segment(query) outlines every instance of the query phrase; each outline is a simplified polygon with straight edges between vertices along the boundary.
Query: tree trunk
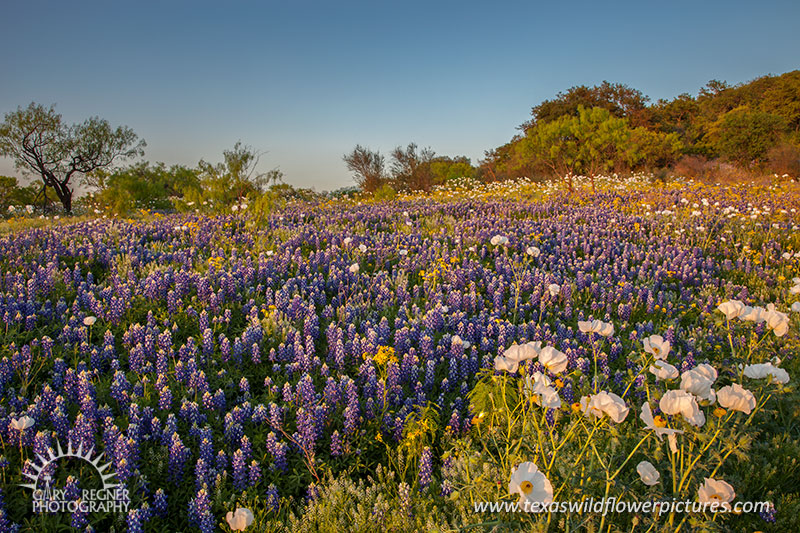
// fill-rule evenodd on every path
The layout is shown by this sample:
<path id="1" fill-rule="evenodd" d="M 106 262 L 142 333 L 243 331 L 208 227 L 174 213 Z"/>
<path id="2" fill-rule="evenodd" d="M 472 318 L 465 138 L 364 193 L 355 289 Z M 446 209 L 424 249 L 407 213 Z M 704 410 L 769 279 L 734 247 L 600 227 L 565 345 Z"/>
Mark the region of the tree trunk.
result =
<path id="1" fill-rule="evenodd" d="M 73 191 L 67 186 L 63 184 L 59 183 L 53 187 L 58 197 L 61 202 L 64 209 L 67 214 L 72 214 L 72 197 Z"/>

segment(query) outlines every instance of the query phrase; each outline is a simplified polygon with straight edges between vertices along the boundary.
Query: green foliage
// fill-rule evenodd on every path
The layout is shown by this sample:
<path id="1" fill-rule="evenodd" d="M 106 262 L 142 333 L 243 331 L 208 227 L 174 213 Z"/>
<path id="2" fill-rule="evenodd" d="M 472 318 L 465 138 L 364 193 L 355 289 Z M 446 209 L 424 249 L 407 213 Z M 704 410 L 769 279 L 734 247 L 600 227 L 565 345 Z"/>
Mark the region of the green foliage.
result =
<path id="1" fill-rule="evenodd" d="M 100 206 L 114 213 L 123 214 L 135 208 L 157 209 L 162 210 L 171 208 L 175 199 L 181 197 L 187 190 L 200 191 L 200 183 L 196 170 L 178 164 L 168 168 L 164 163 L 151 164 L 146 161 L 110 172 L 103 169 L 94 172 L 87 181 L 100 189 L 95 198 Z"/>
<path id="2" fill-rule="evenodd" d="M 524 133 L 502 146 L 488 151 L 475 175 L 486 181 L 492 181 L 549 174 L 561 177 L 583 173 L 590 175 L 600 172 L 652 171 L 674 165 L 684 156 L 698 156 L 718 166 L 720 158 L 750 169 L 754 161 L 759 170 L 795 175 L 792 148 L 800 146 L 800 70 L 777 76 L 765 76 L 734 87 L 723 81 L 712 80 L 701 89 L 696 97 L 684 92 L 671 100 L 662 100 L 647 106 L 649 99 L 640 92 L 624 85 L 605 82 L 595 87 L 576 86 L 532 108 L 532 119 L 520 126 Z M 783 152 L 769 152 L 780 145 Z M 601 115 L 595 108 L 603 109 L 608 115 Z M 626 121 L 627 128 L 613 119 Z"/>
<path id="3" fill-rule="evenodd" d="M 787 129 L 786 120 L 781 116 L 759 111 L 752 111 L 746 107 L 740 107 L 724 114 L 714 125 L 711 133 L 718 153 L 730 160 L 746 166 L 753 162 L 760 163 L 764 161 L 769 150 L 776 146 Z"/>
<path id="4" fill-rule="evenodd" d="M 647 109 L 646 105 L 649 98 L 637 90 L 618 83 L 611 83 L 604 81 L 600 86 L 587 87 L 583 85 L 571 87 L 566 93 L 560 93 L 552 100 L 546 100 L 531 109 L 532 119 L 523 125 L 522 129 L 527 129 L 540 123 L 553 121 L 565 115 L 576 116 L 580 114 L 579 108 L 589 109 L 599 107 L 607 110 L 614 116 L 620 118 L 628 118 L 634 125 L 641 125 L 647 122 Z"/>
<path id="5" fill-rule="evenodd" d="M 432 179 L 434 184 L 443 184 L 452 179 L 467 177 L 471 177 L 475 174 L 475 169 L 471 164 L 469 159 L 463 156 L 458 156 L 454 158 L 444 156 L 440 156 L 434 158 L 430 163 L 430 168 Z"/>
<path id="6" fill-rule="evenodd" d="M 250 147 L 237 142 L 232 149 L 223 152 L 223 162 L 213 165 L 202 160 L 198 163 L 199 171 L 199 188 L 191 187 L 184 191 L 183 200 L 178 206 L 202 205 L 213 211 L 224 211 L 234 204 L 242 204 L 247 197 L 255 197 L 264 192 L 270 184 L 276 184 L 281 181 L 283 175 L 277 168 L 260 174 L 257 169 L 261 154 Z"/>
<path id="7" fill-rule="evenodd" d="M 378 201 L 391 201 L 395 199 L 397 194 L 395 190 L 388 184 L 385 184 L 375 191 L 374 195 L 374 199 Z"/>
<path id="8" fill-rule="evenodd" d="M 32 186 L 22 187 L 19 186 L 16 177 L 0 176 L 0 209 L 5 212 L 9 206 L 18 206 L 33 205 L 36 197 L 37 192 L 36 188 Z"/>

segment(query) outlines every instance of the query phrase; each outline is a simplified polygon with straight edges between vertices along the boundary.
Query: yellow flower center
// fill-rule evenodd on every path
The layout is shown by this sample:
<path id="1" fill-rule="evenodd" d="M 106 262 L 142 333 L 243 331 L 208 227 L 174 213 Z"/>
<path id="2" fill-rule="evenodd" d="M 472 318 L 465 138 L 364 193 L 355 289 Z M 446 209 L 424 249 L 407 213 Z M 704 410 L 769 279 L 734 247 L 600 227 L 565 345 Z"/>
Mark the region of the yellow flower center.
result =
<path id="1" fill-rule="evenodd" d="M 572 410 L 577 413 L 578 412 L 581 410 L 581 406 L 579 402 L 574 402 L 571 406 Z"/>
<path id="2" fill-rule="evenodd" d="M 726 410 L 724 408 L 718 407 L 714 409 L 713 413 L 716 417 L 720 418 L 722 417 L 726 414 Z"/>
<path id="3" fill-rule="evenodd" d="M 652 346 L 653 352 L 656 356 L 660 354 L 660 348 L 657 346 Z"/>
<path id="4" fill-rule="evenodd" d="M 658 414 L 654 419 L 654 425 L 657 427 L 665 427 L 666 425 L 666 420 Z"/>
<path id="5" fill-rule="evenodd" d="M 531 482 L 527 480 L 526 480 L 521 483 L 520 488 L 525 495 L 527 495 L 531 493 L 533 489 L 533 486 Z"/>

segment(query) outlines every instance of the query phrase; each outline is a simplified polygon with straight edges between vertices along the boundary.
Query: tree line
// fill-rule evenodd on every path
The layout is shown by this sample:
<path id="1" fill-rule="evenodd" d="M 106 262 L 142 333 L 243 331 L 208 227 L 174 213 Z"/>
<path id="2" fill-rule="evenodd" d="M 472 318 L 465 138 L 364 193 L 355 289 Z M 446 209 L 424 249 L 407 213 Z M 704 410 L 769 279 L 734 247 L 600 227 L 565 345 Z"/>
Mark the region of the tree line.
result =
<path id="1" fill-rule="evenodd" d="M 753 174 L 772 172 L 800 177 L 800 69 L 777 76 L 766 76 L 735 86 L 714 79 L 701 88 L 697 96 L 686 94 L 652 103 L 641 91 L 622 84 L 605 82 L 595 86 L 575 86 L 531 108 L 531 117 L 519 126 L 519 133 L 502 146 L 487 151 L 476 166 L 465 156 L 448 157 L 413 143 L 395 148 L 387 157 L 360 144 L 342 158 L 362 191 L 390 194 L 397 190 L 427 190 L 456 178 L 467 177 L 488 181 L 525 177 L 531 178 L 562 177 L 572 189 L 572 177 L 643 171 L 662 173 L 671 168 L 674 172 L 701 178 L 723 165 Z M 65 212 L 72 212 L 74 192 L 81 185 L 91 190 L 93 205 L 119 214 L 138 207 L 161 209 L 200 207 L 207 210 L 223 209 L 268 192 L 282 196 L 304 194 L 283 183 L 280 170 L 256 171 L 262 153 L 240 143 L 223 153 L 223 161 L 215 165 L 201 160 L 196 167 L 144 162 L 121 165 L 143 155 L 146 144 L 127 126 L 113 127 L 99 116 L 69 125 L 54 108 L 33 103 L 6 114 L 0 126 L 0 156 L 11 157 L 20 170 L 37 178 L 32 186 L 21 186 L 14 178 L 0 177 L 0 206 L 37 205 L 45 209 L 59 203 Z"/>
<path id="2" fill-rule="evenodd" d="M 777 76 L 764 76 L 750 82 L 734 86 L 714 79 L 701 88 L 697 97 L 684 93 L 670 100 L 662 99 L 654 103 L 640 91 L 622 84 L 605 82 L 595 86 L 575 86 L 533 107 L 530 118 L 518 127 L 520 132 L 504 145 L 487 151 L 474 168 L 466 158 L 435 157 L 430 149 L 418 150 L 415 144 L 397 148 L 391 153 L 392 165 L 387 170 L 384 157 L 378 152 L 359 146 L 343 157 L 361 189 L 373 192 L 384 186 L 408 190 L 426 190 L 456 175 L 491 181 L 524 177 L 532 178 L 561 177 L 571 189 L 573 176 L 584 175 L 592 179 L 600 174 L 673 171 L 701 178 L 722 164 L 750 173 L 787 173 L 795 177 L 800 175 L 800 70 Z M 438 162 L 447 169 L 443 173 L 434 165 Z"/>

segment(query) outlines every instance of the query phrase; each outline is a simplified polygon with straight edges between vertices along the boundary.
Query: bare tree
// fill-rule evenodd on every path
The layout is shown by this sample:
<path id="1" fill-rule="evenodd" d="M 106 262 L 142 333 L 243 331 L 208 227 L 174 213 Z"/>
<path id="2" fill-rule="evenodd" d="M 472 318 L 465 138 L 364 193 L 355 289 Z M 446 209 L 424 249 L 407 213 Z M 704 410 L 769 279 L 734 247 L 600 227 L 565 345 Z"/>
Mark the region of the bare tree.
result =
<path id="1" fill-rule="evenodd" d="M 358 186 L 363 190 L 367 192 L 375 192 L 385 180 L 385 172 L 384 168 L 385 164 L 384 156 L 377 151 L 373 151 L 367 148 L 357 145 L 352 152 L 343 156 L 343 159 L 347 166 L 348 170 L 352 171 L 355 175 L 355 180 Z"/>
<path id="2" fill-rule="evenodd" d="M 430 167 L 431 162 L 435 156 L 435 152 L 429 148 L 425 148 L 418 151 L 418 147 L 415 143 L 411 143 L 404 149 L 398 146 L 392 153 L 393 162 L 392 167 L 393 175 L 398 184 L 410 190 L 421 190 L 426 191 L 430 190 L 432 183 L 432 175 Z"/>

